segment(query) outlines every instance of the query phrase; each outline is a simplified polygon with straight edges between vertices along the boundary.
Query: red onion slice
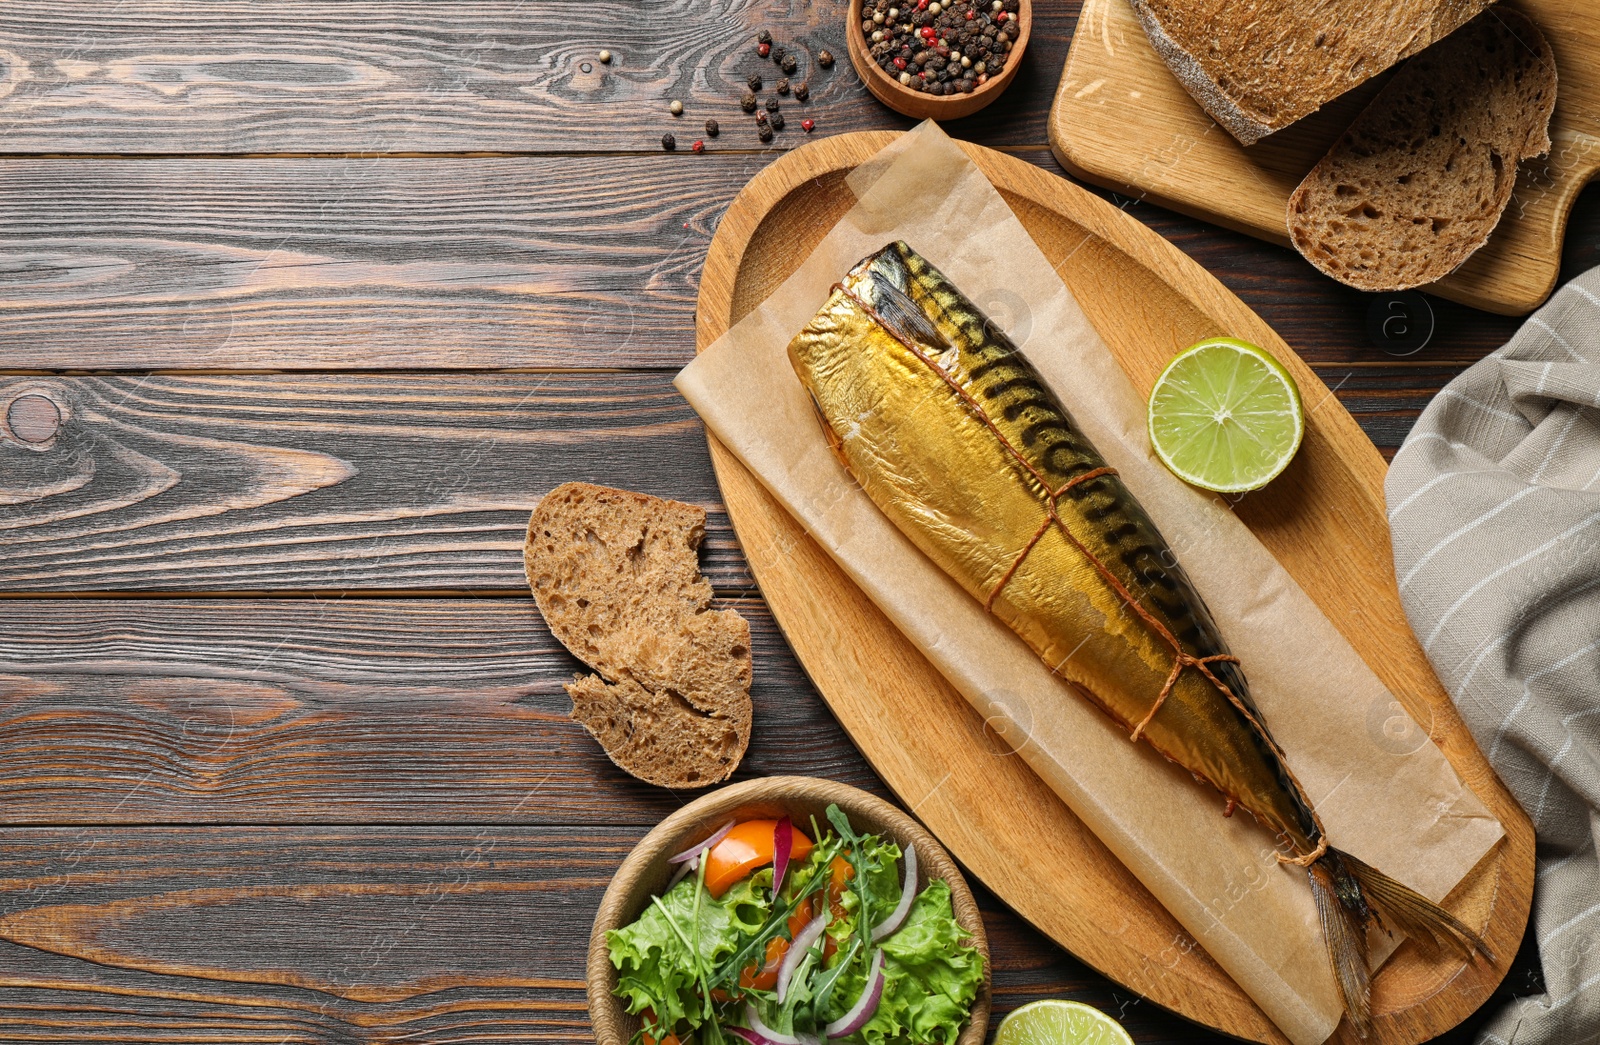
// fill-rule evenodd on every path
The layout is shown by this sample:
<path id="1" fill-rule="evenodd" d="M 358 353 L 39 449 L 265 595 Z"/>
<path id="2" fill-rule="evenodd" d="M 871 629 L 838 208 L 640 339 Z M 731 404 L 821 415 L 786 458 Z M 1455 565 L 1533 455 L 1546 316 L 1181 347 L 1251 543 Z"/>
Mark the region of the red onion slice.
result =
<path id="1" fill-rule="evenodd" d="M 917 860 L 914 846 L 907 842 L 904 850 L 905 874 L 902 895 L 896 907 L 887 918 L 872 930 L 871 938 L 874 943 L 878 942 L 895 932 L 906 918 L 914 898 L 917 878 Z"/>
<path id="2" fill-rule="evenodd" d="M 824 1030 L 824 1038 L 835 1038 L 846 1037 L 859 1031 L 871 1018 L 880 1003 L 885 985 L 886 978 L 882 971 L 883 953 L 880 949 L 875 951 L 867 976 L 867 985 L 853 1007 L 838 1019 L 828 1024 Z"/>
<path id="3" fill-rule="evenodd" d="M 697 858 L 692 858 L 684 863 L 680 864 L 669 881 L 663 893 L 670 890 L 674 886 L 687 874 L 696 870 L 699 862 Z"/>
<path id="4" fill-rule="evenodd" d="M 774 873 L 772 889 L 772 896 L 775 902 L 780 893 L 792 851 L 793 831 L 791 819 L 786 814 L 777 823 L 774 830 Z"/>
<path id="5" fill-rule="evenodd" d="M 672 864 L 680 864 L 692 859 L 703 851 L 712 847 L 722 840 L 735 825 L 735 821 L 730 821 L 708 838 L 692 847 L 669 858 L 668 862 Z"/>
<path id="6" fill-rule="evenodd" d="M 746 1020 L 757 1035 L 776 1045 L 821 1045 L 821 1039 L 807 1035 L 790 1035 L 777 1032 L 766 1026 L 761 1020 L 755 1002 L 747 1002 L 745 1010 Z"/>
<path id="7" fill-rule="evenodd" d="M 795 936 L 788 949 L 779 968 L 776 986 L 776 996 L 780 1004 L 785 1001 L 788 987 L 794 973 L 804 956 L 825 930 L 829 917 L 829 912 L 826 908 L 823 913 L 812 920 Z"/>
<path id="8" fill-rule="evenodd" d="M 750 1030 L 735 1026 L 727 1026 L 722 1029 L 735 1035 L 751 1045 L 775 1045 L 773 1043 Z"/>

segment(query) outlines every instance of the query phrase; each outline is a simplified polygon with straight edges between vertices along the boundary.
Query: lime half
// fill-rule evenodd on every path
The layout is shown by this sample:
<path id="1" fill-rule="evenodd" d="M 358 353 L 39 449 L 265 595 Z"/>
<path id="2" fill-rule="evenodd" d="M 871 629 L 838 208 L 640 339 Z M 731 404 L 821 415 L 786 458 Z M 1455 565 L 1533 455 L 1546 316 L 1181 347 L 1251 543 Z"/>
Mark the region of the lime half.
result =
<path id="1" fill-rule="evenodd" d="M 1099 1010 L 1080 1002 L 1058 999 L 1046 999 L 1024 1005 L 1007 1015 L 997 1030 L 994 1045 L 1134 1045 L 1131 1037 L 1114 1019 Z"/>
<path id="2" fill-rule="evenodd" d="M 1149 434 L 1155 453 L 1174 474 L 1192 485 L 1224 494 L 1258 489 L 1281 473 L 1300 447 L 1305 425 L 1299 391 L 1285 368 L 1257 346 L 1232 338 L 1213 338 L 1199 342 L 1177 355 L 1160 375 L 1150 396 L 1148 414 Z"/>

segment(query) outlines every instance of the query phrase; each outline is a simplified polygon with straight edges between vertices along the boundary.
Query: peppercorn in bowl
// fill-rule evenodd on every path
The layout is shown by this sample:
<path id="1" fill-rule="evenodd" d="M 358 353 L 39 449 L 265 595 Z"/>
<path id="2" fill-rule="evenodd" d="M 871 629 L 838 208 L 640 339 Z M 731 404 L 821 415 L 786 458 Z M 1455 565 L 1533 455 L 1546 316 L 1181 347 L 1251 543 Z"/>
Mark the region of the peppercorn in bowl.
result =
<path id="1" fill-rule="evenodd" d="M 851 61 L 871 93 L 890 108 L 914 118 L 957 119 L 975 112 L 990 104 L 1015 77 L 1031 32 L 1031 0 L 855 0 L 851 0 L 847 16 L 846 33 Z"/>

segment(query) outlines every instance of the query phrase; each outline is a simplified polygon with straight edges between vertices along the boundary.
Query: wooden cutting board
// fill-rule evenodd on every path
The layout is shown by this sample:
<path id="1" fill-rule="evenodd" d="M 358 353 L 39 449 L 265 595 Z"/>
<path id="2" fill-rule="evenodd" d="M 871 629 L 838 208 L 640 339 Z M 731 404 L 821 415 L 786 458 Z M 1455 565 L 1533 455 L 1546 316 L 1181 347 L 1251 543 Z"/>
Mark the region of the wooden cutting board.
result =
<path id="1" fill-rule="evenodd" d="M 1048 124 L 1052 150 L 1066 168 L 1086 180 L 1286 246 L 1285 209 L 1289 195 L 1381 86 L 1382 77 L 1361 86 L 1315 114 L 1247 148 L 1216 124 L 1181 86 L 1151 46 L 1127 0 L 1085 0 Z M 1578 192 L 1600 171 L 1600 11 L 1591 0 L 1511 0 L 1541 27 L 1555 52 L 1559 79 L 1550 156 L 1522 164 L 1513 198 L 1490 241 L 1453 274 L 1423 289 L 1457 302 L 1513 316 L 1527 313 L 1542 303 L 1556 285 L 1567 218 Z"/>
<path id="2" fill-rule="evenodd" d="M 1498 984 L 1526 926 L 1533 882 L 1533 828 L 1488 766 L 1435 678 L 1405 622 L 1393 579 L 1382 491 L 1384 461 L 1359 427 L 1311 370 L 1249 309 L 1197 264 L 1142 224 L 1080 187 L 1007 155 L 962 143 L 1066 281 L 1137 387 L 1146 393 L 1169 356 L 1201 337 L 1228 332 L 1264 346 L 1291 370 L 1309 407 L 1304 448 L 1283 477 L 1240 502 L 1236 510 L 1333 621 L 1431 734 L 1467 784 L 1501 820 L 1508 835 L 1461 884 L 1446 904 L 1469 924 L 1484 927 L 1499 966 L 1430 959 L 1406 943 L 1376 976 L 1373 995 L 1378 1044 L 1410 1045 L 1441 1033 L 1470 1014 Z M 734 456 L 712 438 L 712 456 L 724 500 L 748 560 L 777 620 L 824 698 L 883 779 L 968 869 L 1033 925 L 1106 975 L 1169 1009 L 1230 1034 L 1260 1042 L 1285 1041 L 1262 1013 L 987 724 L 854 585 Z M 731 204 L 711 244 L 697 303 L 697 345 L 702 350 L 772 293 L 854 202 L 844 175 L 894 139 L 890 132 L 862 132 L 819 140 L 784 156 L 755 177 Z"/>

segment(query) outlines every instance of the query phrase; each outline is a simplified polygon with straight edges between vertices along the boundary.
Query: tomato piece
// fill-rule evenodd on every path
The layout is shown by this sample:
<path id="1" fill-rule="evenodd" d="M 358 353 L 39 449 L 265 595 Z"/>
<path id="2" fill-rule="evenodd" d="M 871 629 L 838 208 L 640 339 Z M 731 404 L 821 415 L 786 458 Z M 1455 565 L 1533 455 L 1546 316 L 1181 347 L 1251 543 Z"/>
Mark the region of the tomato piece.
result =
<path id="1" fill-rule="evenodd" d="M 647 1029 L 642 1032 L 643 1045 L 680 1045 L 678 1037 L 674 1034 L 669 1034 L 658 1042 Z M 639 1013 L 647 1027 L 655 1023 L 656 1019 L 653 1009 L 647 1007 Z"/>
<path id="2" fill-rule="evenodd" d="M 833 858 L 829 865 L 830 875 L 829 894 L 831 900 L 838 901 L 843 895 L 847 889 L 850 881 L 855 875 L 855 868 L 841 855 Z"/>
<path id="3" fill-rule="evenodd" d="M 746 967 L 740 972 L 739 984 L 741 988 L 752 988 L 762 990 L 770 990 L 774 988 L 778 978 L 779 968 L 789 947 L 789 941 L 777 936 L 766 944 L 765 964 L 759 969 L 753 964 Z"/>
<path id="4" fill-rule="evenodd" d="M 797 905 L 787 921 L 787 926 L 791 940 L 801 932 L 810 921 L 814 918 L 812 902 L 812 898 L 808 896 Z"/>
<path id="5" fill-rule="evenodd" d="M 705 883 L 712 896 L 719 898 L 733 885 L 755 871 L 774 862 L 777 820 L 753 820 L 738 824 L 706 854 Z M 790 863 L 804 860 L 815 847 L 810 838 L 792 825 Z"/>

